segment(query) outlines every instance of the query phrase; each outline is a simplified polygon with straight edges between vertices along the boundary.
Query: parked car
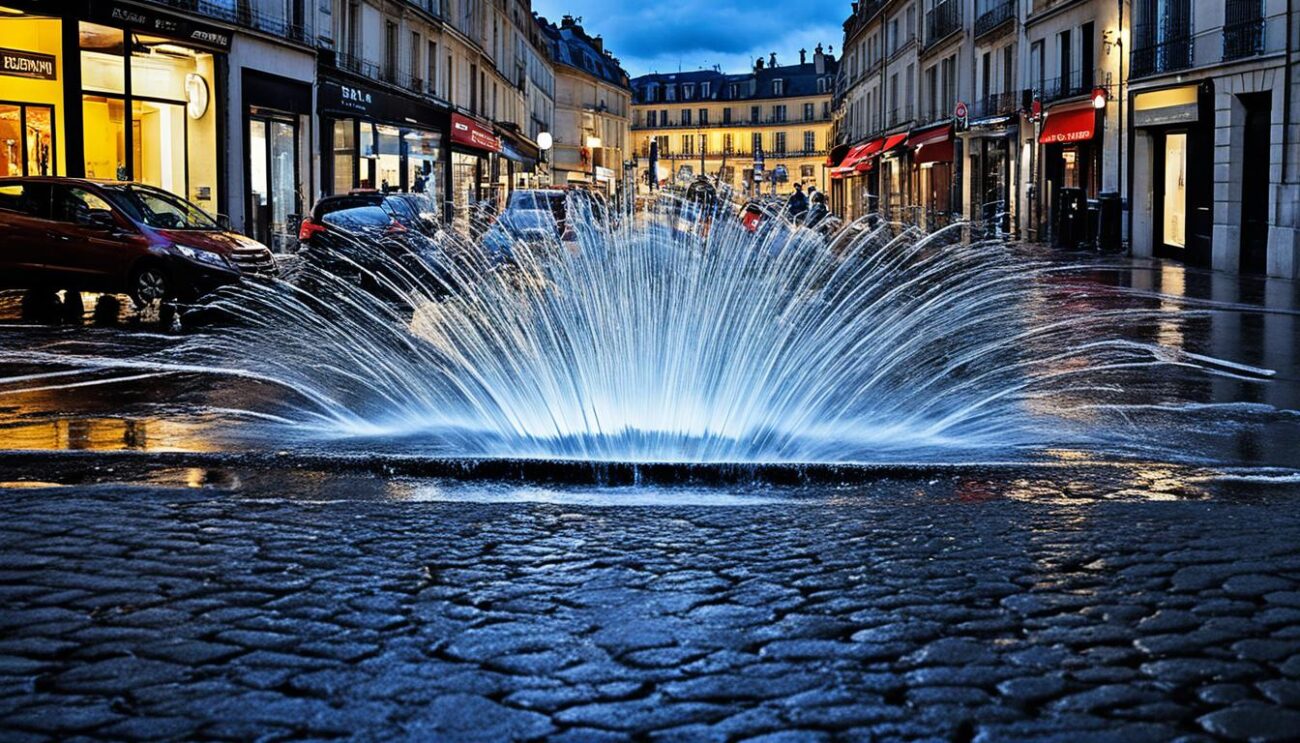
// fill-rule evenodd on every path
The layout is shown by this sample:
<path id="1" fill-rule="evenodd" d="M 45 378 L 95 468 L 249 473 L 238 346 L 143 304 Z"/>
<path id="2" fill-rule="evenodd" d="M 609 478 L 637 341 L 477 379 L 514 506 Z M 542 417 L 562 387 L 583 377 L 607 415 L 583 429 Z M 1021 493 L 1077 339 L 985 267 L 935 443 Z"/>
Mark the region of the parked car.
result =
<path id="1" fill-rule="evenodd" d="M 231 231 L 197 205 L 162 189 L 136 183 L 55 177 L 0 177 L 0 285 L 13 289 L 46 289 L 128 294 L 140 307 L 161 300 L 192 301 L 222 285 L 232 284 L 249 275 L 273 276 L 277 269 L 270 251 L 262 244 Z"/>
<path id="2" fill-rule="evenodd" d="M 595 228 L 610 217 L 603 197 L 585 189 L 570 189 L 550 188 L 517 190 L 511 193 L 505 208 L 483 237 L 484 250 L 493 258 L 507 260 L 513 257 L 513 247 L 519 240 L 534 247 L 558 243 L 576 250 L 580 232 Z"/>
<path id="3" fill-rule="evenodd" d="M 413 285 L 412 278 L 423 279 L 420 262 L 433 266 L 443 261 L 434 238 L 440 229 L 435 207 L 431 199 L 420 194 L 404 194 L 364 191 L 322 198 L 316 204 L 309 218 L 302 220 L 299 229 L 299 255 L 309 271 L 322 271 L 334 277 L 356 283 L 379 295 L 383 283 L 395 283 L 399 286 Z M 309 283 L 320 277 L 307 276 Z"/>

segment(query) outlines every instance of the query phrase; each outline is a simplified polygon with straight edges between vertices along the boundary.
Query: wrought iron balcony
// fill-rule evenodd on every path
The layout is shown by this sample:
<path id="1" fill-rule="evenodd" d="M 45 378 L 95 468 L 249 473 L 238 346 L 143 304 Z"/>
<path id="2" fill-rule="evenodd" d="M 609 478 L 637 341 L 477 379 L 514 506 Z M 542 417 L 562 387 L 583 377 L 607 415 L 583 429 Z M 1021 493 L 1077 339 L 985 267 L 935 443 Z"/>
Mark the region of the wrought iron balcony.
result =
<path id="1" fill-rule="evenodd" d="M 962 6 L 960 0 L 945 0 L 925 13 L 925 37 L 923 48 L 928 49 L 950 36 L 962 28 Z"/>
<path id="2" fill-rule="evenodd" d="M 1016 91 L 991 94 L 975 101 L 972 110 L 970 118 L 975 119 L 1009 115 L 1016 112 L 1019 108 L 1021 92 Z"/>
<path id="3" fill-rule="evenodd" d="M 1263 0 L 1225 0 L 1225 23 L 1223 29 L 1223 57 L 1224 61 L 1240 59 L 1261 54 L 1264 48 Z"/>
<path id="4" fill-rule="evenodd" d="M 1044 80 L 1038 91 L 1038 96 L 1043 103 L 1048 103 L 1071 97 L 1087 94 L 1094 88 L 1099 77 L 1097 71 L 1091 70 L 1077 69 L 1067 75 L 1052 79 Z"/>
<path id="5" fill-rule="evenodd" d="M 313 43 L 312 32 L 305 20 L 307 16 L 309 0 L 303 0 L 303 7 L 299 9 L 298 18 L 264 12 L 261 8 L 264 4 L 245 0 L 152 0 L 157 4 L 262 32 L 291 41 L 306 44 Z"/>
<path id="6" fill-rule="evenodd" d="M 1189 68 L 1192 64 L 1193 43 L 1191 35 L 1185 28 L 1177 30 L 1166 29 L 1161 42 L 1154 41 L 1157 37 L 1154 26 L 1145 25 L 1135 25 L 1133 37 L 1136 41 L 1131 57 L 1131 76 L 1136 78 L 1165 73 Z"/>
<path id="7" fill-rule="evenodd" d="M 977 7 L 978 14 L 974 24 L 974 36 L 977 38 L 1003 27 L 1016 19 L 1016 0 L 994 0 L 989 3 L 980 3 Z"/>

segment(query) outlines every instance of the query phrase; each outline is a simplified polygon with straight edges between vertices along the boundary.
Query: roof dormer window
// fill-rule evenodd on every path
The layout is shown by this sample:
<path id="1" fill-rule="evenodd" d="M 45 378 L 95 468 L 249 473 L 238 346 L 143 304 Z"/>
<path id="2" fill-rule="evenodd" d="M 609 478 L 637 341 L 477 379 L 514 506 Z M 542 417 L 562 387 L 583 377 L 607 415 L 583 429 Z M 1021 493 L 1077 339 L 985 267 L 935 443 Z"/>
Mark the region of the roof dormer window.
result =
<path id="1" fill-rule="evenodd" d="M 784 95 L 784 80 L 780 79 L 775 79 L 772 84 L 773 88 L 773 95 L 778 96 Z"/>
<path id="2" fill-rule="evenodd" d="M 694 85 L 688 83 L 683 85 L 683 100 L 688 100 L 694 97 Z"/>
<path id="3" fill-rule="evenodd" d="M 670 84 L 665 86 L 665 97 L 667 101 L 672 101 L 676 100 L 676 85 Z"/>
<path id="4" fill-rule="evenodd" d="M 708 82 L 701 83 L 700 98 L 710 98 L 710 83 Z"/>

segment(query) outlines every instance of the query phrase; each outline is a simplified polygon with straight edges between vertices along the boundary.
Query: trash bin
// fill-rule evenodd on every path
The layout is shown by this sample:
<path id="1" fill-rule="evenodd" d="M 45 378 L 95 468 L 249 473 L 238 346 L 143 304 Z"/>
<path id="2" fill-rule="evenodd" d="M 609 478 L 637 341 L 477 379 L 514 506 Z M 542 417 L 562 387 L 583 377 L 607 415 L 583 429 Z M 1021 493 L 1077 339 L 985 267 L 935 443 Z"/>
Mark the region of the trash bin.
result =
<path id="1" fill-rule="evenodd" d="M 1086 212 L 1085 227 L 1083 239 L 1085 246 L 1095 248 L 1097 239 L 1100 213 L 1100 201 L 1097 199 L 1086 199 Z"/>
<path id="2" fill-rule="evenodd" d="M 1085 239 L 1086 224 L 1085 201 L 1082 189 L 1062 187 L 1058 192 L 1055 225 L 1055 247 L 1073 250 Z"/>
<path id="3" fill-rule="evenodd" d="M 1121 227 L 1122 215 L 1122 201 L 1120 195 L 1116 192 L 1103 192 L 1099 197 L 1100 206 L 1097 243 L 1098 249 L 1104 251 L 1119 251 L 1122 247 Z"/>

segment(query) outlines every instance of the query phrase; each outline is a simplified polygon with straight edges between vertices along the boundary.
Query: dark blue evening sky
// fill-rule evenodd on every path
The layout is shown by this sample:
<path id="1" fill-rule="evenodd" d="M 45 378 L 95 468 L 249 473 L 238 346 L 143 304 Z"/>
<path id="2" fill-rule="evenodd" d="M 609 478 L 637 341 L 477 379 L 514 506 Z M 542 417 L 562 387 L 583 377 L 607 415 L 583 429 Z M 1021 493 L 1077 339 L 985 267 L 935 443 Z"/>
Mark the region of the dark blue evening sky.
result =
<path id="1" fill-rule="evenodd" d="M 622 61 L 624 68 L 633 76 L 651 72 L 671 72 L 719 66 L 728 73 L 747 70 L 755 58 L 776 51 L 779 65 L 797 62 L 799 48 L 807 48 L 810 58 L 816 43 L 835 47 L 834 52 L 839 57 L 843 21 L 851 11 L 850 0 L 802 0 L 779 3 L 763 0 L 534 0 L 533 9 L 556 24 L 565 13 L 583 17 L 583 27 L 589 34 L 604 36 L 607 48 Z"/>

